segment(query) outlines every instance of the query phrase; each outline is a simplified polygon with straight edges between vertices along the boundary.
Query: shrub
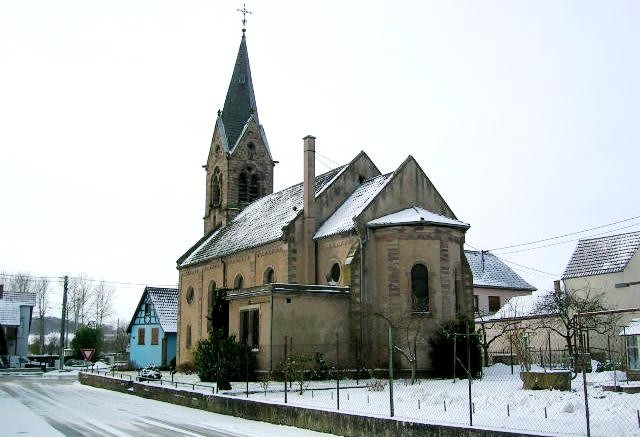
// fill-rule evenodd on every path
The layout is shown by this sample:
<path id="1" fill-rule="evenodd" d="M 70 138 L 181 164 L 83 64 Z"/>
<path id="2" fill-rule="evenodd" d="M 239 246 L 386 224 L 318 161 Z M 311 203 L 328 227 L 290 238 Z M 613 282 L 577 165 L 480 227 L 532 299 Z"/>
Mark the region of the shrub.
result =
<path id="1" fill-rule="evenodd" d="M 77 330 L 73 339 L 71 342 L 71 347 L 73 350 L 73 357 L 79 359 L 84 359 L 80 351 L 82 349 L 96 349 L 92 359 L 94 363 L 100 355 L 103 343 L 103 334 L 101 328 L 94 328 L 83 326 Z"/>
<path id="2" fill-rule="evenodd" d="M 217 382 L 219 389 L 226 390 L 231 389 L 230 381 L 245 381 L 245 370 L 248 370 L 248 378 L 253 379 L 256 363 L 255 355 L 250 350 L 249 346 L 237 342 L 234 335 L 227 337 L 221 329 L 210 333 L 208 338 L 199 340 L 194 352 L 194 363 L 196 371 L 203 382 Z"/>
<path id="3" fill-rule="evenodd" d="M 196 372 L 196 369 L 193 363 L 189 361 L 186 361 L 179 364 L 176 369 L 177 372 L 183 373 L 187 375 L 190 375 Z"/>
<path id="4" fill-rule="evenodd" d="M 456 355 L 457 357 L 455 371 L 456 376 L 464 378 L 467 375 L 465 367 L 467 366 L 467 341 L 466 337 L 454 334 L 466 334 L 466 324 L 468 324 L 470 329 L 471 369 L 472 376 L 479 376 L 481 369 L 481 358 L 480 343 L 478 338 L 473 331 L 474 326 L 473 321 L 463 317 L 443 323 L 430 341 L 431 347 L 431 357 L 434 374 L 439 377 L 448 378 L 453 376 L 453 363 L 454 341 L 457 342 L 456 349 Z"/>

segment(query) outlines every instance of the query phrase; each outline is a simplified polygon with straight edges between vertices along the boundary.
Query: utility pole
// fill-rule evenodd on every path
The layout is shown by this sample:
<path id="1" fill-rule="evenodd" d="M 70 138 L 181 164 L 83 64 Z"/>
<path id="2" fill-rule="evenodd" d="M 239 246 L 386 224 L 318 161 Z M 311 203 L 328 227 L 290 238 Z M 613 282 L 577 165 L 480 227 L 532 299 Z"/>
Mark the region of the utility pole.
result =
<path id="1" fill-rule="evenodd" d="M 66 311 L 67 302 L 68 282 L 68 276 L 64 275 L 64 280 L 63 299 L 62 306 L 61 327 L 60 338 L 60 345 L 59 363 L 59 367 L 61 371 L 64 367 L 64 347 L 65 333 Z"/>

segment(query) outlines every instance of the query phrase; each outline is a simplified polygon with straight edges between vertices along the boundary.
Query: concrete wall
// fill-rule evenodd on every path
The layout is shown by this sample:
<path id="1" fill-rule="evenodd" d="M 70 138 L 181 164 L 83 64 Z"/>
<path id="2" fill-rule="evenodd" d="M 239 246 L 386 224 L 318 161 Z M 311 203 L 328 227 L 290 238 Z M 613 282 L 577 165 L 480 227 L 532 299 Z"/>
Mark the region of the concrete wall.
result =
<path id="1" fill-rule="evenodd" d="M 294 293 L 288 294 L 278 293 L 273 295 L 273 322 L 272 326 L 273 348 L 273 363 L 275 367 L 282 360 L 284 349 L 284 337 L 287 336 L 292 343 L 294 353 L 306 353 L 321 352 L 327 360 L 335 362 L 336 356 L 336 333 L 340 339 L 340 347 L 341 365 L 345 366 L 353 364 L 351 360 L 351 342 L 349 327 L 349 295 L 337 295 L 310 293 Z"/>
<path id="2" fill-rule="evenodd" d="M 410 437 L 434 436 L 445 437 L 528 437 L 528 434 L 473 428 L 458 427 L 411 422 L 388 418 L 373 417 L 329 411 L 302 408 L 285 405 L 271 404 L 225 396 L 186 392 L 166 387 L 147 385 L 90 374 L 80 373 L 79 378 L 82 384 L 103 388 L 179 405 L 242 418 L 307 429 L 350 437 L 391 437 L 395 436 Z"/>
<path id="3" fill-rule="evenodd" d="M 235 335 L 238 341 L 240 338 L 240 312 L 244 309 L 259 309 L 259 348 L 254 353 L 257 359 L 257 365 L 259 370 L 271 370 L 271 332 L 272 328 L 271 303 L 271 296 L 262 295 L 249 298 L 238 299 L 234 299 L 229 302 L 229 335 Z"/>

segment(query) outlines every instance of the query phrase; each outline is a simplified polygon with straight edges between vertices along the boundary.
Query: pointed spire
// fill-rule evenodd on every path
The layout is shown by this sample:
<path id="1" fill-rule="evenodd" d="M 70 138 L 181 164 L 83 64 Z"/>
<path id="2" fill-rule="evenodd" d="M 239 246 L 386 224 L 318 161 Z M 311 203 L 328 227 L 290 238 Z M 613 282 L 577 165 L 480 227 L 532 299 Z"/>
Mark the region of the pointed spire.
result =
<path id="1" fill-rule="evenodd" d="M 226 131 L 228 143 L 230 147 L 234 146 L 245 124 L 252 115 L 258 123 L 258 114 L 253 87 L 245 36 L 244 29 L 232 77 L 229 86 L 222 113 L 222 118 Z"/>

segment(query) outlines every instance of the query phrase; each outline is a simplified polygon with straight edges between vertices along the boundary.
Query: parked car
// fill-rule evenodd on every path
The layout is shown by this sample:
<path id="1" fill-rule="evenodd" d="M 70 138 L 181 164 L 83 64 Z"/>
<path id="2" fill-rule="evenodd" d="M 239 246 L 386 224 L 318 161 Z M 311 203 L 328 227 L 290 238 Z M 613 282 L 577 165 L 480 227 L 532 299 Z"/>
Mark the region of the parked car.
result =
<path id="1" fill-rule="evenodd" d="M 20 357 L 19 361 L 20 363 L 20 367 L 25 368 L 41 368 L 42 364 L 38 361 L 34 361 L 24 357 Z"/>
<path id="2" fill-rule="evenodd" d="M 162 375 L 158 370 L 152 367 L 146 367 L 148 368 L 144 368 L 139 371 L 139 378 L 142 379 L 158 380 L 161 379 Z"/>
<path id="3" fill-rule="evenodd" d="M 83 360 L 75 359 L 70 359 L 65 362 L 65 366 L 68 367 L 82 368 L 85 367 L 90 367 L 94 364 L 92 362 Z"/>

